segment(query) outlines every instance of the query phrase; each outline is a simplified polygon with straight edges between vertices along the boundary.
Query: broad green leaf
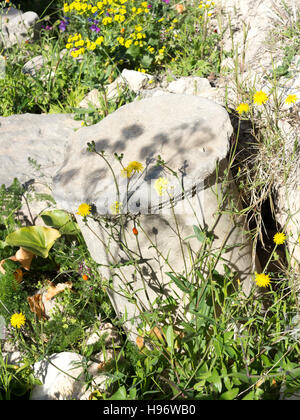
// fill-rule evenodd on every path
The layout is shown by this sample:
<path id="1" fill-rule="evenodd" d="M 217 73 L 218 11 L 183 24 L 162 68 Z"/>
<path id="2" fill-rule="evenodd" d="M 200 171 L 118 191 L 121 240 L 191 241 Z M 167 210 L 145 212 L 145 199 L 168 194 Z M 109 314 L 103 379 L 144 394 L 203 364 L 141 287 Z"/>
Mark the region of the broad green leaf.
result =
<path id="1" fill-rule="evenodd" d="M 61 234 L 70 234 L 68 235 L 76 234 L 79 230 L 77 223 L 73 222 L 70 215 L 66 212 L 62 210 L 51 210 L 49 211 L 45 211 L 40 214 L 40 216 L 43 220 L 46 225 L 56 228 L 60 230 Z"/>
<path id="2" fill-rule="evenodd" d="M 124 386 L 122 386 L 108 399 L 111 400 L 126 400 L 127 398 L 127 394 L 126 390 Z"/>
<path id="3" fill-rule="evenodd" d="M 141 63 L 141 66 L 146 69 L 150 67 L 152 63 L 153 59 L 151 56 L 147 55 L 143 55 L 143 56 L 140 63 Z"/>
<path id="4" fill-rule="evenodd" d="M 238 395 L 239 391 L 239 389 L 237 388 L 232 388 L 232 389 L 225 392 L 221 394 L 220 399 L 223 400 L 232 400 Z"/>
<path id="5" fill-rule="evenodd" d="M 60 232 L 56 229 L 48 227 L 40 226 L 32 226 L 28 227 L 23 227 L 16 231 L 8 235 L 5 240 L 9 245 L 21 247 L 35 254 L 47 259 L 49 251 L 53 245 L 56 239 L 61 236 Z"/>
<path id="6" fill-rule="evenodd" d="M 129 47 L 126 51 L 126 54 L 130 56 L 134 59 L 136 59 L 140 54 L 140 47 L 135 45 L 131 45 L 130 48 Z"/>

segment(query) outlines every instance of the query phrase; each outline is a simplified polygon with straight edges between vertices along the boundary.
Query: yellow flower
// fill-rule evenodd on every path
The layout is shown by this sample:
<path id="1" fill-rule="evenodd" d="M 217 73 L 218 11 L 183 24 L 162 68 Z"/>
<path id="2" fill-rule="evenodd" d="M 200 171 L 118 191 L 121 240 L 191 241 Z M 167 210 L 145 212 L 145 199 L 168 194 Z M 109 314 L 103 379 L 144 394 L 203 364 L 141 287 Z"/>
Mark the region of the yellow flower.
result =
<path id="1" fill-rule="evenodd" d="M 276 245 L 280 245 L 284 243 L 286 239 L 286 235 L 284 233 L 280 232 L 279 232 L 274 235 L 273 240 Z"/>
<path id="2" fill-rule="evenodd" d="M 22 313 L 16 313 L 12 315 L 10 321 L 12 326 L 15 327 L 19 328 L 25 324 L 26 318 Z"/>
<path id="3" fill-rule="evenodd" d="M 97 45 L 101 45 L 104 41 L 104 37 L 102 36 L 101 36 L 97 38 L 95 42 Z"/>
<path id="4" fill-rule="evenodd" d="M 162 195 L 165 191 L 169 183 L 167 179 L 161 177 L 157 179 L 154 184 L 154 188 L 155 188 L 159 196 L 163 196 Z"/>
<path id="5" fill-rule="evenodd" d="M 122 203 L 117 201 L 115 201 L 110 207 L 112 213 L 115 215 L 119 214 L 122 206 Z"/>
<path id="6" fill-rule="evenodd" d="M 129 48 L 131 46 L 132 42 L 132 40 L 128 39 L 130 40 L 126 40 L 125 45 L 126 48 Z"/>
<path id="7" fill-rule="evenodd" d="M 262 287 L 266 287 L 270 284 L 270 280 L 269 275 L 262 273 L 261 274 L 255 273 L 255 281 L 257 286 Z"/>
<path id="8" fill-rule="evenodd" d="M 132 161 L 132 163 L 131 161 L 127 167 L 130 170 L 128 171 L 135 172 L 142 172 L 144 168 L 142 164 L 140 162 L 136 161 Z"/>
<path id="9" fill-rule="evenodd" d="M 244 112 L 248 112 L 249 110 L 249 105 L 246 103 L 240 103 L 236 109 L 236 111 L 240 114 L 242 114 Z"/>
<path id="10" fill-rule="evenodd" d="M 122 45 L 124 45 L 124 41 L 125 41 L 123 37 L 117 37 L 117 41 Z"/>
<path id="11" fill-rule="evenodd" d="M 143 165 L 139 162 L 137 161 L 133 161 L 129 163 L 128 166 L 121 171 L 121 175 L 125 177 L 131 177 L 132 173 L 142 172 L 144 169 Z"/>
<path id="12" fill-rule="evenodd" d="M 88 216 L 86 215 L 90 214 L 91 208 L 91 206 L 86 203 L 82 203 L 78 208 L 78 210 L 76 214 L 78 214 L 82 216 L 83 217 Z"/>
<path id="13" fill-rule="evenodd" d="M 254 94 L 253 99 L 254 103 L 260 105 L 264 104 L 268 101 L 268 97 L 266 93 L 262 91 L 258 91 Z"/>
<path id="14" fill-rule="evenodd" d="M 289 104 L 294 103 L 298 100 L 298 97 L 294 94 L 290 94 L 290 96 L 289 94 L 285 100 L 285 103 Z"/>

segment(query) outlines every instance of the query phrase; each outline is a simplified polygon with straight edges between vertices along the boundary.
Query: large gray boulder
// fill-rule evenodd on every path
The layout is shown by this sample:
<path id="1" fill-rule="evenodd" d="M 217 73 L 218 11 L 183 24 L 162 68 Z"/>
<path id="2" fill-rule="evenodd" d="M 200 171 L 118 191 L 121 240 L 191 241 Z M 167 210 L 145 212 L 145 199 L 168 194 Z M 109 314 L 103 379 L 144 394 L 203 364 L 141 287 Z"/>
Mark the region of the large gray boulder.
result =
<path id="1" fill-rule="evenodd" d="M 172 179 L 174 201 L 181 200 L 183 186 L 186 194 L 191 195 L 193 188 L 201 183 L 215 171 L 216 162 L 225 158 L 229 149 L 229 139 L 232 129 L 227 112 L 221 107 L 206 99 L 192 96 L 168 94 L 162 97 L 156 97 L 128 104 L 109 115 L 98 124 L 80 129 L 69 141 L 61 169 L 54 178 L 55 196 L 62 207 L 72 212 L 83 202 L 93 203 L 98 214 L 110 214 L 110 206 L 115 201 L 122 201 L 124 213 L 128 210 L 133 213 L 152 214 L 170 202 L 168 196 L 161 197 L 156 194 L 153 183 L 165 174 L 163 167 L 155 165 L 159 154 L 169 167 L 178 172 L 181 182 Z M 128 183 L 128 179 L 121 176 L 122 167 L 113 153 L 124 154 L 123 163 L 126 167 L 130 161 L 140 161 L 145 169 L 142 175 L 134 177 L 134 182 Z M 106 158 L 118 179 L 118 190 L 114 183 L 112 175 L 104 159 L 87 151 L 87 143 L 94 140 L 98 152 L 105 151 Z"/>
<path id="2" fill-rule="evenodd" d="M 95 125 L 81 128 L 69 140 L 62 166 L 53 179 L 54 184 L 53 195 L 59 207 L 74 213 L 82 202 L 92 205 L 94 218 L 88 218 L 86 222 L 78 214 L 77 219 L 91 255 L 100 266 L 100 275 L 111 281 L 111 288 L 107 289 L 114 307 L 132 338 L 136 337 L 139 314 L 144 311 L 151 311 L 158 297 L 164 299 L 171 295 L 179 297 L 180 305 L 176 317 L 182 316 L 186 309 L 183 294 L 172 282 L 166 271 L 188 276 L 192 260 L 201 245 L 197 239 L 188 237 L 194 234 L 193 225 L 197 225 L 205 232 L 213 231 L 215 238 L 212 249 L 216 256 L 223 248 L 223 253 L 216 267 L 221 273 L 226 263 L 241 281 L 246 292 L 250 291 L 254 269 L 251 247 L 242 231 L 243 220 L 234 220 L 227 208 L 226 194 L 237 200 L 233 183 L 229 181 L 226 186 L 222 184 L 222 176 L 227 164 L 226 157 L 229 150 L 229 139 L 232 129 L 228 115 L 224 108 L 204 98 L 184 95 L 168 94 L 127 104 Z M 122 167 L 115 154 L 124 154 L 122 162 L 125 167 L 131 161 L 139 161 L 144 167 L 143 172 L 134 174 L 128 179 L 120 176 Z M 167 192 L 161 196 L 156 192 L 155 183 L 160 178 L 166 178 L 169 183 Z M 119 219 L 98 216 L 111 216 L 111 208 L 115 201 L 122 203 Z M 177 172 L 177 177 L 161 165 L 157 166 L 158 154 L 165 162 L 166 166 Z M 87 143 L 94 141 L 98 154 L 87 151 Z M 134 235 L 132 229 L 138 227 L 138 235 Z M 103 151 L 105 159 L 100 156 Z"/>
<path id="3" fill-rule="evenodd" d="M 75 121 L 71 114 L 45 114 L 41 115 L 26 113 L 28 114 L 15 115 L 7 117 L 0 117 L 0 185 L 5 184 L 8 188 L 12 183 L 16 176 L 22 184 L 36 178 L 42 179 L 41 173 L 44 175 L 43 180 L 51 184 L 52 176 L 62 164 L 63 160 L 64 147 L 67 140 L 73 133 L 75 129 L 81 126 L 80 121 Z M 40 167 L 40 170 L 36 170 L 29 162 L 28 158 L 35 160 Z"/>
<path id="4" fill-rule="evenodd" d="M 81 125 L 80 121 L 75 121 L 72 115 L 68 114 L 45 114 L 41 115 L 29 114 L 16 115 L 5 117 L 0 117 L 0 185 L 10 186 L 16 177 L 22 184 L 26 185 L 26 191 L 34 191 L 30 200 L 26 202 L 25 197 L 22 198 L 22 206 L 19 213 L 20 220 L 26 224 L 42 224 L 41 219 L 37 218 L 38 214 L 51 206 L 51 201 L 42 198 L 51 195 L 52 176 L 62 164 L 65 144 L 67 140 Z M 35 198 L 40 194 L 38 199 Z"/>

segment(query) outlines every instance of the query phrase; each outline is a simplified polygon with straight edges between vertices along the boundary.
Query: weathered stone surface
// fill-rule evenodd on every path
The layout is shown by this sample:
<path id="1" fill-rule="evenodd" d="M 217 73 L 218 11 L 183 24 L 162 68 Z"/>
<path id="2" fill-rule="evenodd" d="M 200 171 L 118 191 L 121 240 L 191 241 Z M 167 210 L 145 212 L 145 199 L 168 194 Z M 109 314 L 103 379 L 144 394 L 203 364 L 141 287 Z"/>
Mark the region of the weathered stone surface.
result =
<path id="1" fill-rule="evenodd" d="M 98 330 L 92 333 L 88 338 L 86 342 L 86 346 L 93 345 L 94 345 L 100 341 L 104 341 L 105 347 L 107 348 L 112 347 L 112 348 L 120 346 L 121 343 L 119 334 L 117 330 L 112 324 L 108 323 L 103 323 Z"/>
<path id="2" fill-rule="evenodd" d="M 20 10 L 10 7 L 11 8 L 6 8 L 0 11 L 0 23 L 2 31 L 1 32 L 0 43 L 4 48 L 8 48 L 15 44 L 23 42 L 30 37 L 32 37 L 32 33 L 38 28 L 37 22 L 39 17 L 35 12 L 29 11 L 24 13 Z"/>
<path id="3" fill-rule="evenodd" d="M 151 75 L 144 73 L 132 70 L 124 69 L 121 74 L 120 78 L 126 81 L 127 84 L 130 89 L 137 93 L 138 92 L 149 84 L 149 81 L 155 79 Z"/>
<path id="4" fill-rule="evenodd" d="M 97 90 L 99 89 L 94 89 L 88 93 L 83 100 L 79 103 L 79 107 L 82 108 L 88 108 L 89 106 L 89 104 L 91 104 L 95 107 L 98 108 L 100 107 L 100 103 L 99 98 L 100 92 Z"/>
<path id="5" fill-rule="evenodd" d="M 60 167 L 63 160 L 63 156 L 64 146 L 68 139 L 73 133 L 75 129 L 81 126 L 80 121 L 75 121 L 71 115 L 65 114 L 49 114 L 47 115 L 27 114 L 9 116 L 7 117 L 0 117 L 0 129 L 1 133 L 0 142 L 0 184 L 5 184 L 8 188 L 16 176 L 22 184 L 36 178 L 51 185 L 52 174 Z M 39 172 L 29 164 L 28 158 L 36 160 L 38 165 L 41 165 Z M 45 175 L 41 178 L 41 173 Z"/>
<path id="6" fill-rule="evenodd" d="M 223 245 L 229 246 L 217 268 L 221 273 L 225 262 L 238 275 L 248 293 L 251 286 L 250 274 L 253 270 L 251 249 L 239 225 L 242 221 L 234 223 L 228 214 L 219 214 L 219 203 L 223 194 L 221 182 L 215 175 L 216 165 L 220 161 L 219 174 L 224 170 L 232 129 L 228 115 L 222 107 L 206 99 L 193 96 L 171 94 L 127 104 L 94 126 L 81 128 L 71 139 L 66 150 L 64 163 L 54 178 L 54 197 L 60 207 L 74 213 L 82 202 L 93 204 L 97 215 L 111 214 L 110 206 L 116 200 L 123 203 L 122 213 L 143 214 L 137 219 L 141 227 L 137 237 L 131 232 L 135 222 L 124 215 L 123 224 L 107 224 L 89 219 L 87 226 L 78 215 L 77 220 L 92 257 L 101 265 L 100 272 L 105 279 L 112 278 L 112 289 L 107 289 L 115 309 L 133 339 L 136 333 L 137 319 L 142 310 L 150 310 L 157 297 L 165 298 L 170 295 L 182 296 L 182 292 L 173 284 L 165 273 L 169 271 L 185 274 L 190 268 L 190 262 L 184 265 L 189 256 L 188 245 L 194 250 L 199 249 L 199 242 L 194 238 L 183 240 L 193 233 L 193 225 L 199 225 L 205 230 L 213 230 L 215 236 L 214 249 L 219 250 Z M 125 167 L 130 161 L 140 161 L 144 166 L 144 172 L 133 176 L 131 180 L 119 176 L 122 168 L 113 153 L 124 153 L 123 163 Z M 155 192 L 154 183 L 159 177 L 168 177 L 176 216 L 175 220 L 168 195 L 160 196 Z M 119 198 L 112 174 L 103 158 L 86 151 L 86 146 L 92 139 L 95 143 L 96 149 L 99 153 L 104 149 L 106 158 L 117 177 L 119 188 Z M 155 163 L 159 153 L 169 167 L 178 173 L 178 179 Z M 128 261 L 133 258 L 139 262 L 114 270 L 108 267 Z M 129 303 L 126 293 L 133 294 L 137 304 Z M 178 318 L 185 311 L 185 301 L 178 310 Z M 231 192 L 234 196 L 234 188 L 230 184 Z M 126 247 L 120 247 L 120 240 Z M 185 192 L 183 197 L 182 186 Z"/>
<path id="7" fill-rule="evenodd" d="M 44 59 L 42 55 L 39 55 L 26 62 L 22 69 L 22 72 L 25 74 L 29 74 L 32 76 L 36 76 L 37 72 L 41 70 L 45 64 L 44 61 Z"/>
<path id="8" fill-rule="evenodd" d="M 209 90 L 211 87 L 209 82 L 208 79 L 199 77 L 182 77 L 172 82 L 168 85 L 167 90 L 172 93 L 189 95 L 193 95 L 197 96 L 202 94 L 200 93 Z"/>
<path id="9" fill-rule="evenodd" d="M 113 201 L 123 201 L 124 212 L 128 208 L 130 212 L 148 214 L 150 205 L 152 214 L 161 206 L 169 203 L 169 199 L 158 197 L 153 187 L 153 182 L 164 174 L 163 168 L 156 165 L 156 159 L 159 153 L 170 168 L 182 174 L 185 191 L 190 194 L 194 185 L 201 182 L 214 171 L 216 162 L 225 158 L 229 147 L 228 139 L 233 130 L 225 110 L 207 99 L 190 96 L 170 94 L 125 105 L 95 125 L 81 128 L 72 138 L 65 153 L 65 159 L 61 169 L 54 178 L 55 187 L 54 192 L 55 199 L 66 209 L 73 212 L 83 201 L 95 204 L 98 215 L 111 213 L 110 208 Z M 143 174 L 128 185 L 127 179 L 120 176 L 122 167 L 114 157 L 114 153 L 124 153 L 124 166 L 132 160 L 141 161 L 145 168 Z M 97 151 L 105 150 L 108 159 L 118 179 L 120 200 L 117 200 L 118 193 L 106 163 L 98 155 L 87 152 L 87 142 L 95 140 Z M 180 183 L 173 181 L 175 202 L 181 197 L 182 189 Z"/>
<path id="10" fill-rule="evenodd" d="M 154 82 L 154 77 L 151 75 L 132 70 L 124 69 L 123 70 L 120 76 L 116 78 L 113 82 L 105 86 L 106 95 L 106 99 L 110 100 L 119 97 L 123 91 L 126 87 L 136 93 L 140 93 L 142 91 L 149 91 L 147 90 L 154 86 L 152 82 L 149 85 L 149 81 Z M 87 96 L 80 102 L 79 106 L 83 108 L 88 108 L 89 101 L 93 106 L 99 108 L 101 104 L 98 97 L 103 95 L 98 89 L 94 89 L 89 92 Z"/>
<path id="11" fill-rule="evenodd" d="M 5 363 L 10 364 L 16 365 L 20 364 L 23 360 L 23 356 L 22 356 L 21 352 L 17 351 L 13 352 L 9 352 L 9 353 L 2 352 L 2 356 Z"/>
<path id="12" fill-rule="evenodd" d="M 300 175 L 300 149 L 297 143 L 299 136 L 299 127 L 293 127 L 285 121 L 280 121 L 278 125 L 283 134 L 283 137 L 285 141 L 284 146 L 285 150 L 284 153 L 286 157 L 291 156 L 287 161 L 291 164 L 286 166 L 286 172 L 289 176 L 285 176 L 284 180 L 279 179 L 275 183 L 276 193 L 275 211 L 276 219 L 287 235 L 287 245 L 291 258 L 291 262 L 294 269 L 299 272 L 300 270 L 300 246 L 299 242 L 300 234 L 300 187 L 299 183 Z"/>
<path id="13" fill-rule="evenodd" d="M 93 389 L 86 390 L 84 379 L 83 357 L 78 354 L 70 352 L 55 353 L 48 358 L 34 364 L 34 374 L 44 385 L 37 385 L 33 388 L 30 399 L 33 400 L 87 400 Z M 96 363 L 93 363 L 88 366 L 88 370 L 94 377 L 95 381 L 100 388 L 105 389 L 105 382 L 106 378 L 104 375 L 100 375 Z"/>

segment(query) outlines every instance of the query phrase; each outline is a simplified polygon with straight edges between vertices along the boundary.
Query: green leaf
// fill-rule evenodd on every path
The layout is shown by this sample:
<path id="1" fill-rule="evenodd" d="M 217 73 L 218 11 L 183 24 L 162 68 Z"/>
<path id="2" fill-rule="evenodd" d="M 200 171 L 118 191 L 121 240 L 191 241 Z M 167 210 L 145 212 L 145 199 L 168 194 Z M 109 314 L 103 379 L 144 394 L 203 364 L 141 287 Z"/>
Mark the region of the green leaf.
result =
<path id="1" fill-rule="evenodd" d="M 232 388 L 232 389 L 225 392 L 221 394 L 220 399 L 223 400 L 232 400 L 238 395 L 239 391 L 239 389 L 237 388 Z"/>
<path id="2" fill-rule="evenodd" d="M 10 246 L 4 241 L 0 240 L 0 249 L 3 249 L 7 247 L 8 246 Z"/>
<path id="3" fill-rule="evenodd" d="M 126 54 L 130 56 L 134 59 L 136 59 L 140 54 L 140 47 L 135 45 L 132 45 L 127 49 Z"/>
<path id="4" fill-rule="evenodd" d="M 205 241 L 206 237 L 206 233 L 202 231 L 201 231 L 199 227 L 195 225 L 193 225 L 193 229 L 196 237 L 202 244 Z"/>
<path id="5" fill-rule="evenodd" d="M 55 229 L 47 227 L 41 226 L 32 226 L 28 227 L 24 227 L 8 235 L 5 240 L 9 245 L 21 247 L 35 254 L 47 259 L 49 251 L 53 245 L 56 239 L 60 237 L 61 235 L 59 231 Z"/>
<path id="6" fill-rule="evenodd" d="M 173 352 L 174 346 L 174 333 L 172 325 L 170 325 L 167 327 L 166 334 L 166 339 L 168 347 L 171 351 L 172 352 Z"/>
<path id="7" fill-rule="evenodd" d="M 126 400 L 127 398 L 127 394 L 126 390 L 124 386 L 122 386 L 108 399 L 111 400 Z"/>
<path id="8" fill-rule="evenodd" d="M 207 379 L 208 382 L 212 383 L 218 392 L 221 392 L 222 388 L 222 383 L 221 378 L 216 369 L 214 368 L 210 377 L 208 378 Z"/>
<path id="9" fill-rule="evenodd" d="M 62 210 L 51 210 L 49 211 L 45 211 L 40 214 L 40 216 L 43 220 L 46 225 L 51 226 L 58 229 L 61 233 L 62 234 L 73 235 L 78 233 L 79 229 L 78 224 L 72 221 L 71 216 L 66 212 Z"/>
<path id="10" fill-rule="evenodd" d="M 186 293 L 188 293 L 190 290 L 190 284 L 186 279 L 182 280 L 175 276 L 171 273 L 170 272 L 166 272 L 167 275 L 172 279 L 179 289 Z"/>
<path id="11" fill-rule="evenodd" d="M 35 199 L 36 199 L 40 201 L 49 201 L 54 204 L 56 204 L 55 200 L 54 199 L 50 194 L 42 193 L 35 193 Z"/>
<path id="12" fill-rule="evenodd" d="M 149 69 L 153 61 L 153 58 L 151 56 L 147 55 L 143 55 L 143 56 L 140 62 L 142 67 L 147 69 L 148 67 Z"/>

